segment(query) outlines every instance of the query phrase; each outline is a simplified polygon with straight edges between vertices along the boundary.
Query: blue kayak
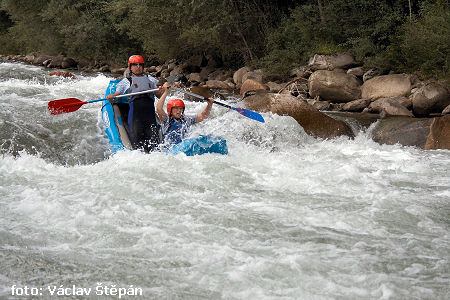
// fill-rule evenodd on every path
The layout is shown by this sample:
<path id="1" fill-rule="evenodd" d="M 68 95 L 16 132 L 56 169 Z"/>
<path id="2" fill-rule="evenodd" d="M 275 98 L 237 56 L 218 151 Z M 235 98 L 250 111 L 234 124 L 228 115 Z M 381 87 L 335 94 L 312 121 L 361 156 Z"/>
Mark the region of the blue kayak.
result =
<path id="1" fill-rule="evenodd" d="M 102 107 L 101 111 L 102 115 L 102 119 L 105 126 L 105 134 L 108 138 L 112 153 L 115 153 L 121 150 L 127 149 L 131 150 L 132 148 L 127 132 L 125 128 L 125 121 L 122 117 L 122 114 L 118 105 L 112 105 L 109 101 L 105 100 L 102 103 Z M 110 94 L 115 92 L 117 84 L 121 81 L 119 80 L 111 80 L 105 92 L 105 97 Z"/>
<path id="2" fill-rule="evenodd" d="M 184 153 L 185 155 L 190 156 L 199 155 L 209 153 L 216 153 L 224 155 L 228 154 L 227 143 L 225 139 L 208 135 L 201 135 L 196 137 L 185 139 L 181 142 L 177 144 L 173 145 L 169 148 L 169 153 L 174 154 Z"/>
<path id="3" fill-rule="evenodd" d="M 125 115 L 124 107 L 127 105 L 126 102 L 112 105 L 109 101 L 105 100 L 102 103 L 102 110 L 101 108 L 102 117 L 105 127 L 105 134 L 109 141 L 112 153 L 127 149 L 131 150 L 132 148 L 126 128 L 126 120 L 121 116 Z M 181 143 L 170 146 L 164 150 L 171 154 L 176 154 L 183 153 L 188 156 L 199 155 L 209 153 L 228 154 L 228 149 L 226 140 L 222 138 L 209 135 L 201 135 L 196 137 L 185 139 Z M 105 92 L 105 97 L 110 94 L 115 92 L 116 86 L 121 81 L 117 79 L 115 80 L 111 80 Z"/>

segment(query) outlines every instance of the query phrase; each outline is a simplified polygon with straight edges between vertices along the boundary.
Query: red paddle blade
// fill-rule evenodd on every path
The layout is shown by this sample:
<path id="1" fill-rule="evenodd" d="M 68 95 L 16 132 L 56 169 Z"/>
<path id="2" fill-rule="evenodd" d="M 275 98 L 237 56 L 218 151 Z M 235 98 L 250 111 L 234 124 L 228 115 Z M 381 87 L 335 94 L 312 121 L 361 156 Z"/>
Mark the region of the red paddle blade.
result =
<path id="1" fill-rule="evenodd" d="M 48 109 L 52 115 L 54 115 L 71 112 L 78 110 L 80 107 L 88 102 L 83 101 L 76 98 L 67 98 L 63 99 L 53 100 L 48 103 Z"/>

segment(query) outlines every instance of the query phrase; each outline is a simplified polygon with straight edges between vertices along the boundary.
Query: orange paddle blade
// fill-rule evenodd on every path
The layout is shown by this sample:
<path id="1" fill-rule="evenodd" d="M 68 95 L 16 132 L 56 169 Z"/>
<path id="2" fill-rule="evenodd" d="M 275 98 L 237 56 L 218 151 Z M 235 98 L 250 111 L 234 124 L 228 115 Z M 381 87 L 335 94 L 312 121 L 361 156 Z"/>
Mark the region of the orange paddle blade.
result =
<path id="1" fill-rule="evenodd" d="M 64 99 L 53 100 L 48 103 L 48 109 L 52 115 L 56 115 L 64 113 L 72 112 L 77 110 L 83 105 L 89 103 L 75 98 L 66 98 Z"/>

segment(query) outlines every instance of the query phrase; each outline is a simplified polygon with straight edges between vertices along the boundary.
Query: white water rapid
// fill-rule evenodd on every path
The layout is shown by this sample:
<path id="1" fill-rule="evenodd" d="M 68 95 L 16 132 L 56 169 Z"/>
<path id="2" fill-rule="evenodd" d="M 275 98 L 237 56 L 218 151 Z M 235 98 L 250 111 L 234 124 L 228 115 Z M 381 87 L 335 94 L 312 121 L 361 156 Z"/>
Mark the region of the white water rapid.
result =
<path id="1" fill-rule="evenodd" d="M 260 124 L 221 107 L 213 106 L 212 117 L 196 127 L 193 134 L 213 134 L 227 138 L 230 155 L 172 156 L 161 153 L 145 154 L 134 150 L 110 155 L 99 112 L 100 103 L 85 105 L 73 113 L 51 116 L 47 110 L 48 100 L 72 97 L 87 100 L 101 98 L 110 79 L 104 75 L 77 75 L 77 80 L 48 77 L 46 69 L 14 63 L 0 63 L 0 299 L 48 299 L 57 294 L 83 299 L 119 299 L 118 288 L 128 290 L 127 299 L 449 299 L 450 292 L 450 151 L 425 151 L 410 147 L 380 145 L 370 140 L 370 132 L 359 132 L 354 140 L 343 138 L 325 141 L 309 137 L 292 118 L 264 113 L 266 124 Z M 187 111 L 199 111 L 205 104 L 187 102 Z"/>

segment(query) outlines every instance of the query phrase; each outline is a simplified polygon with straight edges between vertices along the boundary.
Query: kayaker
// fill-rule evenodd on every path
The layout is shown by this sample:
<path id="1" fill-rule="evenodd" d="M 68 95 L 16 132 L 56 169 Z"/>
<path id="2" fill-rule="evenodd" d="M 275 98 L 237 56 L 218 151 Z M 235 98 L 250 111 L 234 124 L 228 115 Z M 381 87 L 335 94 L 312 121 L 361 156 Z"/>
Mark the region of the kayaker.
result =
<path id="1" fill-rule="evenodd" d="M 209 116 L 213 102 L 212 98 L 208 98 L 208 102 L 204 110 L 196 115 L 184 115 L 185 105 L 182 99 L 174 98 L 169 100 L 167 104 L 167 114 L 164 110 L 164 104 L 168 95 L 170 85 L 166 82 L 162 87 L 163 93 L 159 99 L 156 106 L 156 111 L 161 124 L 165 144 L 176 144 L 181 142 L 184 138 L 189 129 L 193 124 L 201 122 Z"/>
<path id="2" fill-rule="evenodd" d="M 155 101 L 155 93 L 148 93 L 139 95 L 131 96 L 128 101 L 129 109 L 121 109 L 128 126 L 127 130 L 133 149 L 142 149 L 146 152 L 154 151 L 161 141 L 160 128 L 156 119 L 154 103 Z M 118 83 L 114 94 L 110 94 L 106 98 L 112 102 L 114 97 L 121 94 L 138 92 L 157 88 L 157 79 L 144 73 L 144 65 L 145 61 L 143 56 L 139 55 L 131 55 L 128 60 L 128 67 L 130 71 L 130 76 L 125 78 Z"/>

